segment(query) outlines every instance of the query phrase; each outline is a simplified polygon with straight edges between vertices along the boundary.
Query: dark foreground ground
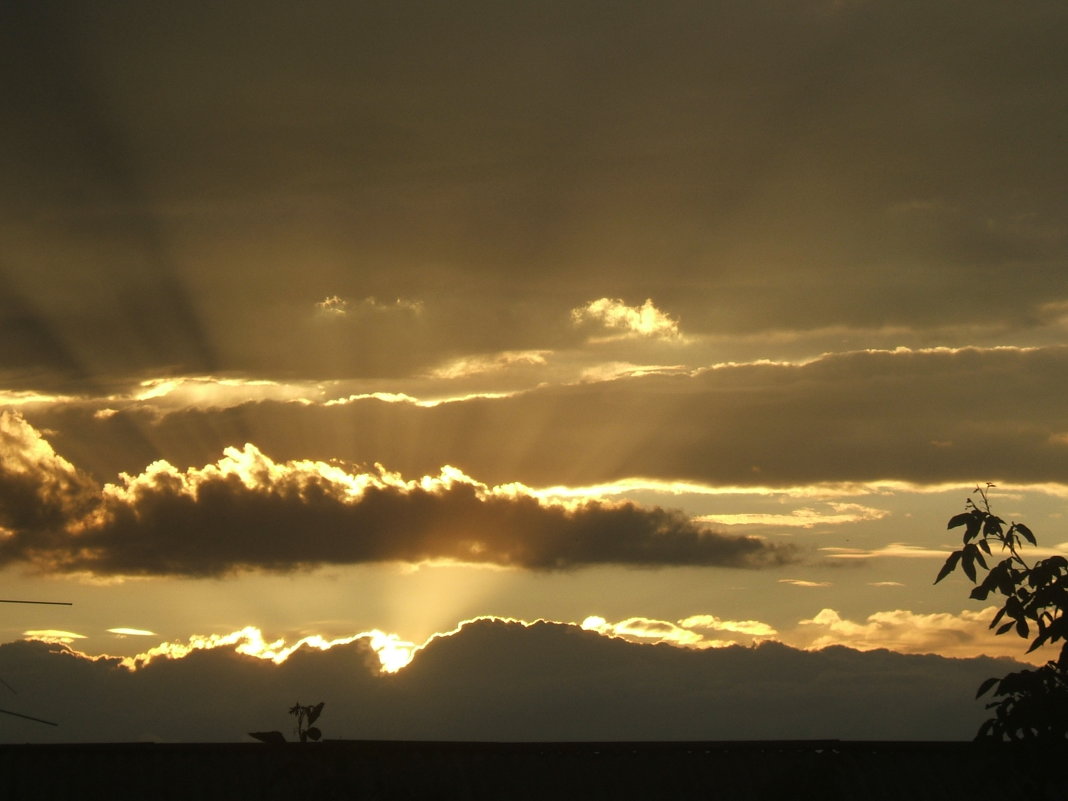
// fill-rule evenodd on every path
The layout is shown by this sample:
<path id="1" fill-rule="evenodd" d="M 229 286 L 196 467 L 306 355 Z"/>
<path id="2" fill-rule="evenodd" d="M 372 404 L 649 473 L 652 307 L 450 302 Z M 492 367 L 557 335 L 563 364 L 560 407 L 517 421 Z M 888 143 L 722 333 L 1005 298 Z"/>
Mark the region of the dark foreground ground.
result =
<path id="1" fill-rule="evenodd" d="M 57 799 L 299 799 L 597 799 L 866 799 L 1039 801 L 1068 798 L 1068 750 L 986 746 L 969 743 L 865 742 L 487 743 L 332 741 L 315 744 L 145 744 L 0 745 L 0 799 Z"/>

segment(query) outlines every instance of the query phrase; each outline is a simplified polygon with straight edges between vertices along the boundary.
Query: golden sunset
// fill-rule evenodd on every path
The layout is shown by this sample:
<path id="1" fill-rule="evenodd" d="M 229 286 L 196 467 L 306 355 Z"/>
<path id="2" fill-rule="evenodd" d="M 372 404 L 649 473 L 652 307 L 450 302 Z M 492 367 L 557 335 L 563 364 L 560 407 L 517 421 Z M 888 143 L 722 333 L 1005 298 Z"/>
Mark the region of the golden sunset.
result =
<path id="1" fill-rule="evenodd" d="M 1058 663 L 1068 562 L 1068 158 L 1068 5 L 1040 0 L 971 3 L 864 0 L 600 2 L 50 2 L 0 6 L 0 221 L 0 582 L 0 658 L 0 740 L 7 743 L 250 742 L 249 732 L 317 728 L 334 741 L 969 741 L 990 714 L 975 692 L 986 678 Z"/>

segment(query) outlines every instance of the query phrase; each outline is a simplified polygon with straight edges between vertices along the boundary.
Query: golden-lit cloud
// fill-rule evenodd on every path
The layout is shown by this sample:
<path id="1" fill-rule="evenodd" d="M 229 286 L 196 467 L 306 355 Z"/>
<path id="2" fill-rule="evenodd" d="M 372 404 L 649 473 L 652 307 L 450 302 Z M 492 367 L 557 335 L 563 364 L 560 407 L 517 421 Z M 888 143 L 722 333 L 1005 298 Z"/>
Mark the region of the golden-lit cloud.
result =
<path id="1" fill-rule="evenodd" d="M 769 525 L 791 527 L 811 528 L 818 525 L 840 525 L 881 519 L 889 515 L 888 511 L 853 503 L 837 502 L 828 502 L 829 511 L 822 511 L 809 507 L 797 509 L 785 514 L 757 513 L 715 514 L 702 515 L 697 518 L 701 521 L 723 525 Z"/>
<path id="2" fill-rule="evenodd" d="M 932 548 L 904 543 L 893 542 L 877 548 L 869 549 L 835 546 L 826 546 L 818 549 L 826 553 L 830 558 L 841 559 L 903 558 L 920 558 L 943 559 L 949 555 L 951 549 L 945 548 Z"/>
<path id="3" fill-rule="evenodd" d="M 374 392 L 374 393 L 351 394 L 345 397 L 337 398 L 326 401 L 323 405 L 327 407 L 336 406 L 343 406 L 366 400 L 373 400 L 393 404 L 405 404 L 425 408 L 433 408 L 444 404 L 457 403 L 477 399 L 496 399 L 508 397 L 516 393 L 497 393 L 493 392 L 469 393 L 458 396 L 437 397 L 430 399 L 422 399 L 403 393 Z"/>
<path id="4" fill-rule="evenodd" d="M 677 321 L 656 307 L 651 299 L 646 299 L 642 306 L 629 306 L 619 299 L 604 297 L 590 301 L 582 306 L 571 309 L 571 319 L 574 325 L 593 324 L 611 333 L 600 338 L 609 339 L 615 337 L 648 337 L 666 340 L 676 340 L 681 338 Z"/>
<path id="5" fill-rule="evenodd" d="M 779 579 L 778 583 L 788 584 L 793 586 L 805 588 L 823 588 L 832 586 L 832 582 L 794 579 Z"/>
<path id="6" fill-rule="evenodd" d="M 164 412 L 177 409 L 198 408 L 227 408 L 245 403 L 265 401 L 309 403 L 323 394 L 321 387 L 311 382 L 285 383 L 271 380 L 232 378 L 212 376 L 184 376 L 176 378 L 147 379 L 140 382 L 140 386 L 128 397 L 117 395 L 110 396 L 107 401 L 113 404 L 123 401 L 131 402 Z M 97 413 L 114 414 L 115 409 L 103 409 Z"/>
<path id="7" fill-rule="evenodd" d="M 918 613 L 900 609 L 875 612 L 859 622 L 842 617 L 835 609 L 825 608 L 811 619 L 801 620 L 800 627 L 786 638 L 791 644 L 816 649 L 839 644 L 860 650 L 887 649 L 903 653 L 935 653 L 946 656 L 971 657 L 980 655 L 1005 656 L 1045 663 L 1050 657 L 1049 648 L 1025 655 L 1026 647 L 1016 636 L 997 636 L 988 627 L 998 608 L 992 606 L 977 610 L 965 610 L 959 613 Z"/>
<path id="8" fill-rule="evenodd" d="M 185 642 L 165 642 L 135 656 L 123 659 L 121 664 L 130 669 L 141 669 L 158 659 L 180 659 L 194 652 L 221 648 L 280 664 L 302 648 L 324 651 L 362 640 L 379 658 L 381 672 L 394 673 L 404 667 L 410 662 L 417 647 L 414 643 L 404 641 L 396 635 L 375 630 L 338 638 L 326 638 L 320 635 L 309 635 L 290 643 L 283 638 L 267 639 L 258 627 L 248 626 L 240 630 L 226 634 L 194 635 Z"/>
<path id="9" fill-rule="evenodd" d="M 701 649 L 724 647 L 740 643 L 750 643 L 772 637 L 777 633 L 773 627 L 761 621 L 722 619 L 713 615 L 699 614 L 674 622 L 641 617 L 633 617 L 613 623 L 600 616 L 589 616 L 580 625 L 584 630 L 595 631 L 603 635 L 640 643 L 667 643 L 677 646 Z M 708 637 L 710 632 L 719 636 Z"/>
<path id="10" fill-rule="evenodd" d="M 620 361 L 600 363 L 583 369 L 579 376 L 579 381 L 584 383 L 613 381 L 626 378 L 638 378 L 646 376 L 661 375 L 686 374 L 690 371 L 682 365 L 654 365 L 650 364 L 642 365 Z"/>
<path id="11" fill-rule="evenodd" d="M 0 407 L 28 407 L 40 405 L 58 405 L 74 403 L 81 399 L 76 396 L 44 393 L 31 390 L 14 390 L 0 389 Z"/>
<path id="12" fill-rule="evenodd" d="M 23 636 L 28 639 L 51 643 L 72 644 L 75 640 L 86 639 L 86 635 L 81 634 L 68 631 L 51 629 L 44 629 L 42 630 L 28 630 L 23 632 Z"/>
<path id="13" fill-rule="evenodd" d="M 490 355 L 476 355 L 454 359 L 432 370 L 430 376 L 437 379 L 452 380 L 477 375 L 489 374 L 516 367 L 539 367 L 547 364 L 552 351 L 544 350 L 531 350 L 527 351 L 506 351 Z"/>
<path id="14" fill-rule="evenodd" d="M 331 314 L 342 315 L 346 314 L 349 306 L 347 301 L 336 295 L 331 295 L 316 303 L 316 307 L 322 312 L 326 314 Z"/>
<path id="15" fill-rule="evenodd" d="M 688 629 L 700 628 L 749 635 L 756 637 L 767 637 L 777 634 L 776 630 L 768 624 L 757 620 L 736 620 L 722 619 L 713 615 L 702 614 L 688 617 L 678 621 L 678 625 Z"/>
<path id="16" fill-rule="evenodd" d="M 633 617 L 612 624 L 602 617 L 589 615 L 581 624 L 582 629 L 597 632 L 601 634 L 637 642 L 658 643 L 670 643 L 675 645 L 695 647 L 712 647 L 729 643 L 725 641 L 707 641 L 701 634 L 670 622 L 638 617 Z"/>
<path id="17" fill-rule="evenodd" d="M 121 636 L 154 636 L 155 632 L 148 630 L 124 627 L 109 628 L 107 632 Z"/>
<path id="18" fill-rule="evenodd" d="M 403 298 L 396 298 L 392 301 L 381 301 L 372 296 L 354 302 L 337 295 L 331 295 L 316 303 L 316 307 L 323 315 L 341 317 L 362 312 L 380 313 L 401 311 L 417 315 L 422 314 L 424 307 L 423 301 Z"/>
<path id="19" fill-rule="evenodd" d="M 680 512 L 623 501 L 549 501 L 536 497 L 520 484 L 488 486 L 447 465 L 439 474 L 408 481 L 378 465 L 368 471 L 314 460 L 275 461 L 250 444 L 228 449 L 216 463 L 183 471 L 160 459 L 141 472 L 100 488 L 55 453 L 39 433 L 13 412 L 0 414 L 0 433 L 8 434 L 0 460 L 0 491 L 9 493 L 5 521 L 11 533 L 0 542 L 0 560 L 30 562 L 40 570 L 104 574 L 217 576 L 245 568 L 286 571 L 318 565 L 395 561 L 418 563 L 434 559 L 536 570 L 565 570 L 598 564 L 766 567 L 798 561 L 799 550 L 754 537 L 725 535 L 693 521 Z"/>

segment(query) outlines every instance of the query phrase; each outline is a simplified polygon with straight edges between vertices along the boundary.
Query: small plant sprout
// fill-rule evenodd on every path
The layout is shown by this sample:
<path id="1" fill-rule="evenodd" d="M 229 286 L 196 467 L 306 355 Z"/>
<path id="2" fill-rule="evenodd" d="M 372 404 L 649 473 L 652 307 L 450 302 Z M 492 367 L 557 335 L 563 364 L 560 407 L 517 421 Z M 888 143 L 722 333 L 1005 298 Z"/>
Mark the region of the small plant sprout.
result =
<path id="1" fill-rule="evenodd" d="M 295 732 L 300 742 L 319 741 L 322 736 L 321 730 L 314 725 L 320 716 L 324 706 L 324 702 L 309 706 L 301 705 L 298 701 L 289 709 L 289 713 L 297 717 Z M 250 736 L 265 743 L 277 745 L 286 743 L 286 739 L 281 732 L 276 730 L 265 732 L 249 732 Z"/>
<path id="2" fill-rule="evenodd" d="M 324 701 L 312 706 L 301 706 L 298 701 L 289 709 L 289 713 L 297 716 L 296 732 L 301 742 L 307 742 L 308 740 L 317 741 L 321 739 L 322 734 L 320 729 L 313 725 L 319 717 L 324 706 Z"/>

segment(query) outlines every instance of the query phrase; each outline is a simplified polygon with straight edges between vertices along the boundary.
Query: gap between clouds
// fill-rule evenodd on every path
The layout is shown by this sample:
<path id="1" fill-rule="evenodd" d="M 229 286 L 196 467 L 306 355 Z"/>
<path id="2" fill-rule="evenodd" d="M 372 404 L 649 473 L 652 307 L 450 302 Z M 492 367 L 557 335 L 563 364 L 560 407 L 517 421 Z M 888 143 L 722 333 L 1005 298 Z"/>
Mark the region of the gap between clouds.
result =
<path id="1" fill-rule="evenodd" d="M 165 461 L 156 461 L 137 476 L 122 474 L 120 483 L 100 486 L 53 450 L 48 441 L 16 412 L 0 412 L 0 564 L 27 562 L 46 572 L 89 572 L 94 574 L 216 576 L 243 569 L 285 571 L 325 564 L 442 560 L 535 570 L 567 570 L 591 565 L 769 567 L 801 561 L 797 546 L 717 532 L 680 512 L 623 501 L 568 501 L 540 499 L 522 484 L 487 486 L 448 466 L 437 476 L 408 481 L 378 465 L 363 471 L 336 463 L 309 461 L 276 462 L 252 445 L 228 449 L 216 463 L 182 471 Z"/>

